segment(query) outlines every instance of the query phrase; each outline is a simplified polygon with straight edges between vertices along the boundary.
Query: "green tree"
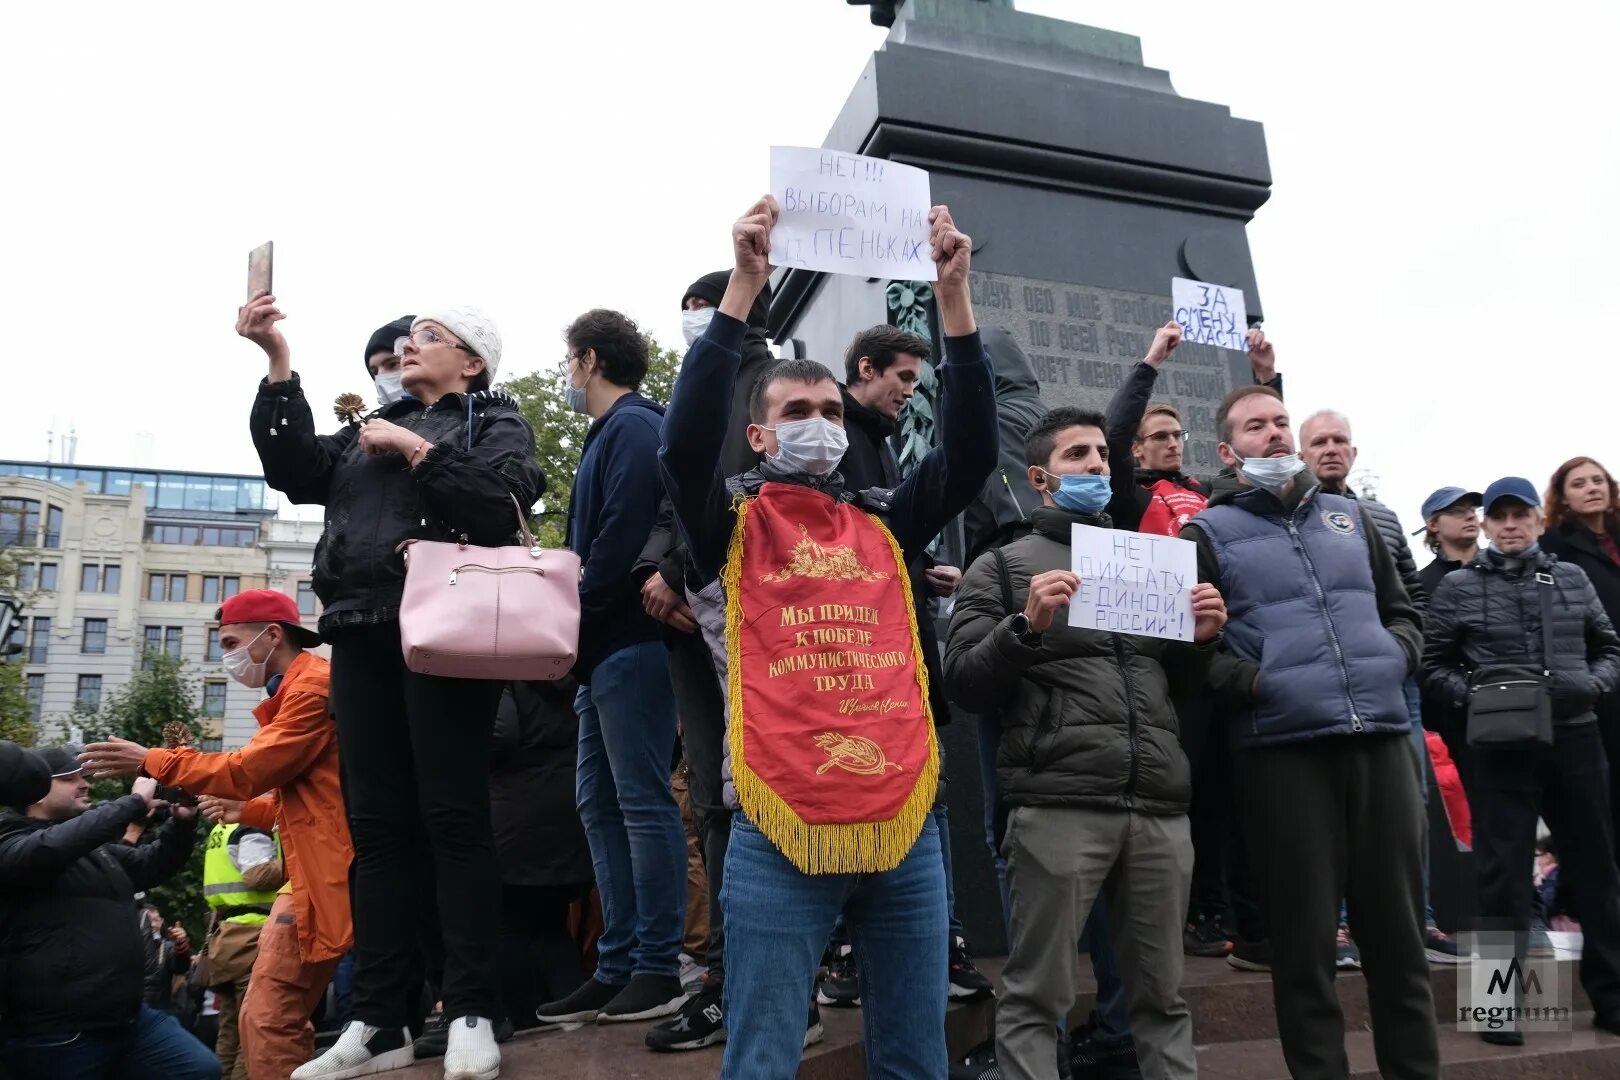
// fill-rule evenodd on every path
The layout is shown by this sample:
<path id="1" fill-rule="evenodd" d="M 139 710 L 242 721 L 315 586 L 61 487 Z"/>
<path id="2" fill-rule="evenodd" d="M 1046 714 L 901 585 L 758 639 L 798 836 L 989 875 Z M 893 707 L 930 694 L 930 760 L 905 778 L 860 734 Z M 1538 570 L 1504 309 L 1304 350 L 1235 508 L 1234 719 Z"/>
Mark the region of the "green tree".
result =
<path id="1" fill-rule="evenodd" d="M 0 740 L 12 741 L 25 746 L 33 746 L 39 733 L 27 697 L 23 655 L 20 651 L 9 656 L 0 656 Z M 29 597 L 17 589 L 19 567 L 31 551 L 14 546 L 0 545 L 0 592 L 10 594 L 18 603 L 26 605 Z M 10 642 L 14 646 L 24 646 L 20 625 Z"/>
<path id="2" fill-rule="evenodd" d="M 538 459 L 548 484 L 534 525 L 537 538 L 543 546 L 555 548 L 566 546 L 566 517 L 573 483 L 590 420 L 586 416 L 572 412 L 565 403 L 564 392 L 568 380 L 561 367 L 519 377 L 501 386 L 518 400 L 523 413 L 535 431 Z M 649 337 L 649 371 L 639 392 L 652 400 L 668 403 L 681 362 L 681 353 L 662 347 Z"/>
<path id="3" fill-rule="evenodd" d="M 194 741 L 201 737 L 199 680 L 185 670 L 184 662 L 158 650 L 147 653 L 142 664 L 129 681 L 111 692 L 97 711 L 79 710 L 75 718 L 88 743 L 112 735 L 150 747 L 165 746 L 165 728 L 172 724 L 183 725 Z M 202 890 L 202 866 L 207 822 L 198 822 L 199 841 L 188 864 L 178 874 L 149 893 L 148 899 L 161 909 L 167 922 L 181 921 L 195 944 L 203 942 L 207 909 Z M 99 780 L 92 782 L 92 796 L 97 802 L 116 798 L 130 792 L 129 780 Z M 150 842 L 150 830 L 143 841 Z"/>

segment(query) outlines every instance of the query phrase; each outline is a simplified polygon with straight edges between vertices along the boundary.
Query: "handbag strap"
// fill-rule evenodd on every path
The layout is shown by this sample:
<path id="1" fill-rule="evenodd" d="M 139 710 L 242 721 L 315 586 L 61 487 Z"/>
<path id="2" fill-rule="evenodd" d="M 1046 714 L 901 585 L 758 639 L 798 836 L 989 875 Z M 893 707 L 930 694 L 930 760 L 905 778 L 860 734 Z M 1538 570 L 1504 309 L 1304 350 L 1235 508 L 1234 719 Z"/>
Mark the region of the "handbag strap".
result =
<path id="1" fill-rule="evenodd" d="M 1541 616 L 1541 627 L 1543 646 L 1543 661 L 1544 677 L 1550 678 L 1554 644 L 1552 625 L 1553 616 L 1552 597 L 1554 582 L 1553 574 L 1543 571 L 1536 571 L 1535 578 L 1537 582 Z"/>
<path id="2" fill-rule="evenodd" d="M 990 549 L 996 564 L 1002 601 L 1004 609 L 1004 616 L 1014 614 L 1016 610 L 1014 596 L 1008 567 L 1003 552 L 998 546 Z"/>
<path id="3" fill-rule="evenodd" d="M 530 529 L 521 504 L 515 495 L 508 492 L 517 517 L 519 531 L 526 547 L 533 549 L 537 547 L 537 542 Z"/>

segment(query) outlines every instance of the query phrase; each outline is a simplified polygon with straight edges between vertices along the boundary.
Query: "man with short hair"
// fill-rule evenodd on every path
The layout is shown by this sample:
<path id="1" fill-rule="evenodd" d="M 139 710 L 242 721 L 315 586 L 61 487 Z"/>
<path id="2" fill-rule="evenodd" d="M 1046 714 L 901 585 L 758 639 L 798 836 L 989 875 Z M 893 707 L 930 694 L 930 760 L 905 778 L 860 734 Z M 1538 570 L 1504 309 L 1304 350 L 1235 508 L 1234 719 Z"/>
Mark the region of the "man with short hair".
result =
<path id="1" fill-rule="evenodd" d="M 539 1007 L 540 1022 L 624 1022 L 661 1018 L 677 1011 L 686 999 L 679 977 L 685 903 L 686 843 L 679 808 L 670 786 L 671 756 L 677 740 L 677 720 L 662 627 L 646 610 L 633 571 L 656 523 L 663 494 L 656 465 L 664 408 L 637 392 L 648 371 L 648 344 L 637 325 L 621 313 L 600 308 L 581 315 L 567 328 L 567 395 L 570 408 L 591 417 L 568 509 L 568 544 L 581 558 L 579 653 L 573 673 L 581 684 L 574 704 L 580 719 L 577 789 L 580 814 L 590 846 L 604 917 L 596 973 L 567 998 Z"/>
<path id="2" fill-rule="evenodd" d="M 220 1062 L 174 1017 L 143 1002 L 147 971 L 146 917 L 134 897 L 161 884 L 186 866 L 195 840 L 195 811 L 176 806 L 154 841 L 135 846 L 120 842 L 127 827 L 162 807 L 153 779 L 139 779 L 129 795 L 91 807 L 89 783 L 72 749 L 58 746 L 36 754 L 3 744 L 0 753 L 0 875 L 0 1060 L 13 1080 L 57 1080 L 68 1077 L 162 1076 L 168 1080 L 220 1080 Z"/>
<path id="3" fill-rule="evenodd" d="M 373 332 L 366 344 L 364 357 L 368 374 L 374 380 L 377 404 L 384 407 L 402 398 L 405 394 L 401 381 L 401 368 L 403 348 L 410 334 L 414 316 L 406 316 L 384 325 Z"/>
<path id="4" fill-rule="evenodd" d="M 1416 667 L 1421 643 L 1420 621 L 1373 519 L 1352 500 L 1324 492 L 1297 452 L 1287 409 L 1273 389 L 1250 385 L 1228 393 L 1217 412 L 1218 452 L 1234 475 L 1216 479 L 1210 505 L 1182 533 L 1198 544 L 1199 577 L 1218 585 L 1230 610 L 1225 652 L 1211 660 L 1211 689 L 1236 711 L 1234 777 L 1248 848 L 1271 937 L 1274 998 L 1285 1059 L 1293 1076 L 1347 1076 L 1342 1013 L 1335 990 L 1335 940 L 1342 898 L 1362 940 L 1378 1070 L 1389 1080 L 1432 1080 L 1439 1075 L 1433 999 L 1424 949 L 1421 884 L 1424 819 L 1410 744 L 1410 716 L 1400 687 Z"/>
<path id="5" fill-rule="evenodd" d="M 1439 488 L 1424 500 L 1421 509 L 1424 527 L 1412 535 L 1423 535 L 1425 545 L 1435 557 L 1418 573 L 1426 596 L 1432 596 L 1446 575 L 1474 561 L 1478 554 L 1478 538 L 1480 533 L 1479 512 L 1483 497 L 1480 493 L 1453 486 Z"/>
<path id="6" fill-rule="evenodd" d="M 852 493 L 835 470 L 848 444 L 838 384 L 823 366 L 804 360 L 784 361 L 762 375 L 751 392 L 749 442 L 766 460 L 757 469 L 726 480 L 718 468 L 725 430 L 713 420 L 713 403 L 732 399 L 746 317 L 769 273 L 770 233 L 780 210 L 766 195 L 732 227 L 735 269 L 710 324 L 688 354 L 664 427 L 660 463 L 695 573 L 687 596 L 727 688 L 726 799 L 736 809 L 726 865 L 726 1080 L 787 1080 L 797 1074 L 816 967 L 836 919 L 843 914 L 861 963 L 870 1075 L 929 1078 L 945 1076 L 946 924 L 942 858 L 932 816 L 939 764 L 905 568 L 975 495 L 995 465 L 995 414 L 989 366 L 977 334 L 967 282 L 971 245 L 942 206 L 931 210 L 931 252 L 940 274 L 935 291 L 945 338 L 941 427 L 945 440 L 895 489 Z"/>
<path id="7" fill-rule="evenodd" d="M 1425 682 L 1432 699 L 1461 710 L 1494 687 L 1540 681 L 1550 702 L 1553 741 L 1475 742 L 1470 747 L 1474 769 L 1469 790 L 1482 931 L 1513 932 L 1516 957 L 1526 957 L 1532 913 L 1532 884 L 1526 871 L 1535 858 L 1538 815 L 1548 824 L 1583 937 L 1579 975 L 1593 1006 L 1593 1026 L 1620 1035 L 1620 872 L 1616 868 L 1610 831 L 1610 776 L 1593 705 L 1620 684 L 1620 641 L 1585 571 L 1540 549 L 1545 522 L 1537 487 L 1522 477 L 1504 477 L 1489 485 L 1482 496 L 1489 547 L 1465 567 L 1446 575 L 1429 606 L 1423 666 Z M 1480 1032 L 1486 1042 L 1520 1046 L 1524 1033 L 1512 1022 L 1499 1029 Z"/>
<path id="8" fill-rule="evenodd" d="M 1348 484 L 1359 453 L 1354 443 L 1349 420 L 1341 413 L 1326 408 L 1310 415 L 1300 427 L 1301 454 L 1308 468 L 1320 483 L 1322 491 L 1354 499 L 1376 525 L 1396 565 L 1409 598 L 1421 615 L 1427 596 L 1407 540 L 1407 534 L 1394 510 L 1370 496 L 1358 495 Z M 1423 865 L 1423 904 L 1426 954 L 1431 963 L 1456 964 L 1462 961 L 1456 941 L 1438 929 L 1429 896 L 1429 869 L 1428 846 L 1425 842 Z M 1409 678 L 1402 686 L 1412 726 L 1412 744 L 1419 771 L 1420 790 L 1426 805 L 1430 789 L 1428 781 L 1430 766 L 1423 726 L 1421 695 L 1416 677 Z M 1340 925 L 1339 966 L 1351 968 L 1360 967 L 1361 958 L 1347 925 Z"/>
<path id="9" fill-rule="evenodd" d="M 1181 995 L 1183 921 L 1192 873 L 1193 854 L 1187 815 L 1192 783 L 1170 696 L 1173 682 L 1186 692 L 1200 686 L 1226 614 L 1217 589 L 1205 583 L 1191 586 L 1196 648 L 1154 638 L 1081 628 L 1058 616 L 1079 588 L 1070 545 L 1074 525 L 1108 528 L 1109 462 L 1102 414 L 1066 406 L 1052 411 L 1033 429 L 1026 442 L 1027 481 L 1043 495 L 1030 535 L 985 554 L 969 569 L 954 611 L 945 665 L 952 697 L 973 709 L 1001 708 L 1002 730 L 997 766 L 1000 796 L 1014 807 L 1005 840 L 1012 905 L 1012 941 L 997 1018 L 997 1064 L 1008 1078 L 1046 1078 L 1054 1073 L 1056 1029 L 1070 1011 L 1076 994 L 1074 956 L 1056 943 L 1077 939 L 1097 896 L 1105 891 L 1143 1075 L 1157 1079 L 1196 1076 L 1191 1015 Z"/>
<path id="10" fill-rule="evenodd" d="M 227 599 L 217 612 L 223 665 L 236 682 L 269 695 L 253 709 L 260 730 L 239 750 L 203 754 L 190 747 L 149 749 L 119 738 L 87 745 L 82 758 L 97 777 L 147 775 L 163 784 L 216 800 L 251 800 L 218 816 L 227 823 L 280 832 L 286 879 L 265 918 L 238 1026 L 249 1080 L 271 1080 L 302 1073 L 314 1054 L 314 1031 L 308 1020 L 353 939 L 348 881 L 352 851 L 341 783 L 337 730 L 329 712 L 329 661 L 307 650 L 321 644 L 320 635 L 302 626 L 295 601 L 284 593 L 267 589 L 245 591 Z"/>

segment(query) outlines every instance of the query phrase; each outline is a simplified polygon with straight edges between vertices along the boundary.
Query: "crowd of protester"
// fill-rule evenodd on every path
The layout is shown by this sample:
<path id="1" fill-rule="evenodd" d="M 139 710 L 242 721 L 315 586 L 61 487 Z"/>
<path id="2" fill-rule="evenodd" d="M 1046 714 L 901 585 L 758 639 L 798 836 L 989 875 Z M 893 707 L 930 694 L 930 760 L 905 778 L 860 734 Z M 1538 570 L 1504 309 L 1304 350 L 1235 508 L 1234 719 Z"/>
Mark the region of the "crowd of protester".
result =
<path id="1" fill-rule="evenodd" d="M 670 402 L 646 398 L 648 338 L 619 311 L 586 311 L 564 331 L 566 403 L 590 419 L 568 505 L 567 544 L 581 559 L 578 658 L 566 679 L 507 683 L 414 672 L 400 650 L 405 541 L 508 545 L 545 488 L 530 422 L 497 384 L 501 333 L 480 309 L 452 306 L 386 323 L 364 345 L 379 408 L 320 435 L 268 293 L 240 309 L 236 330 L 267 355 L 249 423 L 268 483 L 293 501 L 326 507 L 312 575 L 323 613 L 310 628 L 285 594 L 259 589 L 229 598 L 217 614 L 226 670 L 264 695 L 250 742 L 223 754 L 108 740 L 35 752 L 0 743 L 0 1070 L 11 1076 L 342 1080 L 442 1056 L 445 1080 L 492 1080 L 512 1034 L 539 1026 L 643 1023 L 651 1051 L 693 1051 L 724 1042 L 716 1068 L 736 1080 L 786 1080 L 824 1031 L 820 1009 L 860 1006 L 870 1077 L 1194 1077 L 1193 1021 L 1181 989 L 1187 955 L 1271 974 L 1281 1048 L 1293 1076 L 1348 1076 L 1336 971 L 1364 969 L 1380 1074 L 1432 1079 L 1441 1073 L 1429 966 L 1468 960 L 1430 904 L 1431 798 L 1479 872 L 1469 929 L 1502 931 L 1524 957 L 1548 955 L 1547 923 L 1583 931 L 1581 974 L 1598 1028 L 1620 1034 L 1620 812 L 1609 779 L 1620 754 L 1620 490 L 1597 460 L 1572 458 L 1546 484 L 1451 475 L 1421 506 L 1422 570 L 1396 512 L 1352 486 L 1357 450 L 1347 416 L 1321 408 L 1295 427 L 1266 334 L 1248 331 L 1253 382 L 1229 393 L 1216 414 L 1220 474 L 1187 476 L 1185 420 L 1153 393 L 1182 336 L 1168 323 L 1104 411 L 1042 405 L 1032 367 L 1009 333 L 978 330 L 967 284 L 972 245 L 943 206 L 930 213 L 937 339 L 882 325 L 853 334 L 838 378 L 820 362 L 774 359 L 765 336 L 774 201 L 766 196 L 732 226 L 733 268 L 697 277 L 679 301 L 688 349 Z M 953 714 L 977 727 L 981 761 L 950 763 L 955 783 L 979 783 L 1008 942 L 992 1049 L 953 1065 L 945 1048 L 946 1005 L 999 993 L 976 967 L 956 913 L 941 738 Z M 1071 626 L 1075 524 L 1183 539 L 1197 546 L 1191 641 Z M 827 683 L 880 694 L 873 716 L 776 676 L 784 648 L 836 623 L 827 641 L 885 651 L 816 653 Z M 205 818 L 204 892 L 212 917 L 200 943 L 143 900 L 190 858 Z M 940 445 L 902 470 L 894 438 L 908 401 L 934 371 Z M 1095 973 L 1096 1007 L 1071 1025 L 1082 953 Z M 88 778 L 134 778 L 132 794 L 92 807 Z M 953 520 L 963 522 L 962 566 L 944 561 L 935 542 Z M 887 656 L 880 687 L 856 657 Z M 1522 1043 L 1513 1024 L 1483 1036 Z"/>

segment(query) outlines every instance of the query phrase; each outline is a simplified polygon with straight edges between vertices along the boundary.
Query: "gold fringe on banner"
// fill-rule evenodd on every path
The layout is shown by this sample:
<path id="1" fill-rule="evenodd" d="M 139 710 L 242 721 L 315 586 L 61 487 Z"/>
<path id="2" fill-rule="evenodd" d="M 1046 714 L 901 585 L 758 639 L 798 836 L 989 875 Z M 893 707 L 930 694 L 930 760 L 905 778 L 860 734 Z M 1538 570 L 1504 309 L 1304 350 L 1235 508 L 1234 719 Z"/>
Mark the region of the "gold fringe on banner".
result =
<path id="1" fill-rule="evenodd" d="M 743 616 L 741 602 L 743 547 L 747 515 L 752 499 L 739 498 L 734 505 L 736 520 L 722 577 L 727 596 L 725 637 L 728 663 L 729 745 L 733 782 L 741 805 L 748 818 L 797 869 L 808 875 L 884 872 L 896 868 L 911 850 L 933 808 L 937 793 L 940 757 L 928 693 L 928 676 L 920 642 L 914 600 L 900 544 L 878 517 L 868 514 L 889 545 L 898 571 L 897 578 L 906 606 L 914 662 L 929 746 L 928 757 L 909 796 L 893 818 L 875 823 L 811 824 L 804 821 L 789 804 L 749 767 L 744 736 L 740 634 Z"/>

